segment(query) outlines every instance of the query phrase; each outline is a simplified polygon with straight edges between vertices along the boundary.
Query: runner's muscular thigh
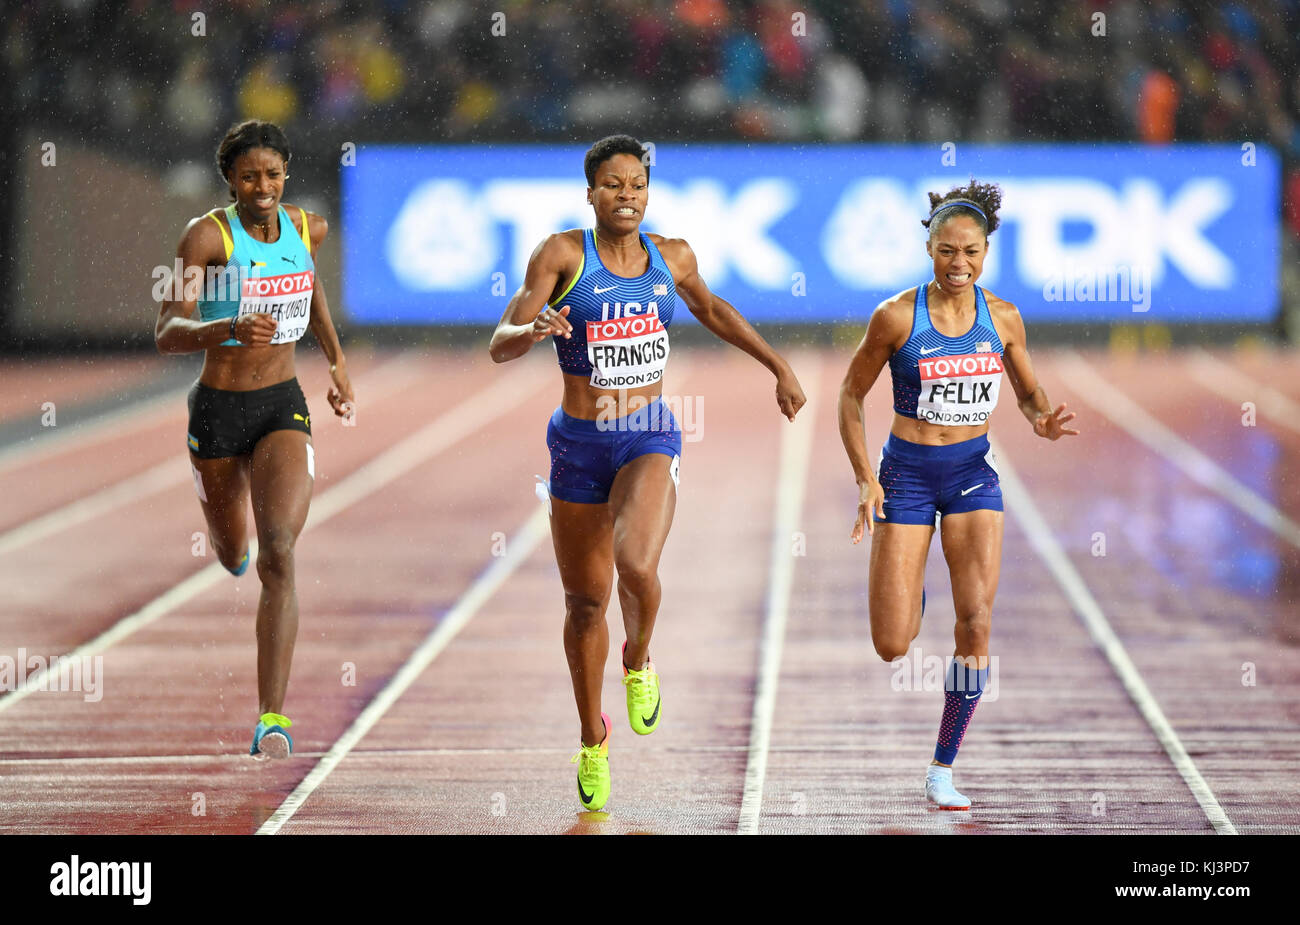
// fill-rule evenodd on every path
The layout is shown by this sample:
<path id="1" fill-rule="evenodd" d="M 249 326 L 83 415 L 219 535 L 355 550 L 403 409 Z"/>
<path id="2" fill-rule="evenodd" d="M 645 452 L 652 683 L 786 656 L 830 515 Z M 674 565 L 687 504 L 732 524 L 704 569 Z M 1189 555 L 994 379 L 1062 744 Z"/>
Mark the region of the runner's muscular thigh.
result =
<path id="1" fill-rule="evenodd" d="M 671 473 L 672 457 L 659 453 L 650 453 L 633 459 L 620 469 L 611 488 L 609 505 L 614 517 L 615 560 L 632 564 L 657 565 L 675 514 L 676 490 Z"/>
<path id="2" fill-rule="evenodd" d="M 991 610 L 999 579 L 1004 516 L 1002 511 L 978 510 L 943 517 L 941 523 L 941 542 L 952 580 L 954 604 L 958 617 L 973 615 L 983 610 Z"/>
<path id="3" fill-rule="evenodd" d="M 208 527 L 215 540 L 224 546 L 241 546 L 247 533 L 246 514 L 248 479 L 248 459 L 244 457 L 230 457 L 203 459 L 190 453 L 191 463 L 199 475 L 200 484 L 196 487 Z"/>
<path id="4" fill-rule="evenodd" d="M 255 522 L 260 541 L 264 543 L 270 531 L 287 529 L 296 537 L 305 523 L 314 485 L 314 450 L 306 433 L 296 430 L 278 430 L 264 435 L 254 448 L 251 464 L 251 492 Z"/>
<path id="5" fill-rule="evenodd" d="M 611 594 L 614 565 L 611 540 L 613 525 L 608 504 L 589 504 L 565 501 L 552 497 L 551 519 L 552 537 L 563 588 L 566 594 L 596 603 L 606 604 Z"/>
<path id="6" fill-rule="evenodd" d="M 902 627 L 913 628 L 919 618 L 926 560 L 934 526 L 877 522 L 872 540 L 869 568 L 869 616 L 873 634 L 896 632 Z"/>

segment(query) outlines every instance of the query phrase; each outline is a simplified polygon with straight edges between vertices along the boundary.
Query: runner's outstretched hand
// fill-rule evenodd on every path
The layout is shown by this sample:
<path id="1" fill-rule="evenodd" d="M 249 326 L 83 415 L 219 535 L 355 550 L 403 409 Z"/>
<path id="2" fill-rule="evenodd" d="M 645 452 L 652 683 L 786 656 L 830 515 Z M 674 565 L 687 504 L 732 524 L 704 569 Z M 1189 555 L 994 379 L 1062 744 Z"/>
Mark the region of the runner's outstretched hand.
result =
<path id="1" fill-rule="evenodd" d="M 566 305 L 557 311 L 546 306 L 535 318 L 531 334 L 534 342 L 539 342 L 550 336 L 562 335 L 567 338 L 571 338 L 572 324 L 566 319 L 571 307 Z"/>
<path id="2" fill-rule="evenodd" d="M 1063 426 L 1075 417 L 1075 413 L 1063 414 L 1067 405 L 1063 403 L 1053 411 L 1042 413 L 1036 417 L 1033 425 L 1034 431 L 1037 435 L 1054 441 L 1065 435 L 1078 435 L 1080 431 Z"/>

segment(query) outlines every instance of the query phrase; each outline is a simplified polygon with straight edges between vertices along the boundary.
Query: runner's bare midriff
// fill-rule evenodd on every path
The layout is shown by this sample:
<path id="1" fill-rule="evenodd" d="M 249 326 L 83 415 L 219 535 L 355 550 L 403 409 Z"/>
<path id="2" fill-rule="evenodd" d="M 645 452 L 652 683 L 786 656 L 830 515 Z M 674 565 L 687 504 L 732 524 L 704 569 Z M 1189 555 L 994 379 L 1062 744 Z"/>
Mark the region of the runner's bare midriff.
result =
<path id="1" fill-rule="evenodd" d="M 586 375 L 573 375 L 563 374 L 564 392 L 561 406 L 564 412 L 572 417 L 586 420 L 607 419 L 623 417 L 649 405 L 662 393 L 662 383 L 655 383 L 633 389 L 610 390 L 593 387 Z"/>
<path id="2" fill-rule="evenodd" d="M 988 423 L 960 426 L 944 426 L 901 415 L 895 411 L 890 433 L 911 443 L 936 446 L 953 444 L 976 438 L 988 432 L 989 428 Z"/>
<path id="3" fill-rule="evenodd" d="M 293 378 L 295 374 L 293 342 L 279 345 L 253 346 L 219 346 L 208 349 L 199 381 L 210 388 L 232 391 L 248 391 L 267 387 Z"/>

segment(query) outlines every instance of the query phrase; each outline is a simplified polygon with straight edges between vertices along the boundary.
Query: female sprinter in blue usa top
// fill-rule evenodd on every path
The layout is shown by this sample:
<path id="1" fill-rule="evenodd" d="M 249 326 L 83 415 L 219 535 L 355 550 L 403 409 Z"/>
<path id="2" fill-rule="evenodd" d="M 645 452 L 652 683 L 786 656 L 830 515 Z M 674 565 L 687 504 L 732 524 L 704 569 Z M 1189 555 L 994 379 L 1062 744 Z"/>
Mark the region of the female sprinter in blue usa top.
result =
<path id="1" fill-rule="evenodd" d="M 875 310 L 842 384 L 839 401 L 839 429 L 859 486 L 859 508 L 851 539 L 859 543 L 865 529 L 872 537 L 869 573 L 870 622 L 875 650 L 887 662 L 904 655 L 918 633 L 924 608 L 923 582 L 926 560 L 938 517 L 951 578 L 956 619 L 954 659 L 945 681 L 945 702 L 934 759 L 927 770 L 927 800 L 943 809 L 966 810 L 971 802 L 953 788 L 951 766 L 987 678 L 991 612 L 999 577 L 1003 508 L 996 462 L 987 438 L 988 419 L 997 403 L 1004 368 L 1022 411 L 1038 435 L 1053 441 L 1079 432 L 1065 426 L 1075 415 L 1052 407 L 1035 377 L 1026 347 L 1024 325 L 1017 307 L 976 286 L 989 245 L 988 236 L 998 227 L 999 187 L 972 183 L 931 198 L 926 249 L 933 262 L 933 280 L 883 301 Z M 878 477 L 869 466 L 863 423 L 863 400 L 887 362 L 892 372 L 894 419 L 880 458 Z"/>
<path id="2" fill-rule="evenodd" d="M 250 495 L 259 546 L 256 567 L 262 585 L 257 616 L 259 718 L 249 751 L 255 756 L 287 757 L 292 752 L 291 722 L 282 712 L 298 623 L 293 550 L 307 516 L 314 480 L 314 459 L 308 408 L 294 372 L 295 344 L 310 327 L 329 362 L 332 381 L 327 400 L 340 417 L 350 413 L 354 396 L 343 355 L 316 272 L 315 255 L 328 230 L 325 218 L 281 203 L 291 150 L 282 131 L 272 123 L 251 120 L 232 127 L 219 146 L 216 166 L 230 190 L 231 205 L 192 220 L 177 247 L 185 282 L 182 298 L 163 302 L 155 333 L 157 348 L 164 354 L 206 351 L 203 369 L 189 396 L 188 446 L 196 488 L 216 555 L 223 566 L 238 577 L 248 568 L 249 550 L 246 516 Z M 223 268 L 214 280 L 207 268 Z M 191 274 L 204 283 L 191 286 Z"/>
<path id="3" fill-rule="evenodd" d="M 648 651 L 661 597 L 658 564 L 674 513 L 682 439 L 675 418 L 660 399 L 669 349 L 668 331 L 677 294 L 707 329 L 760 361 L 776 377 L 776 403 L 791 421 L 806 400 L 792 369 L 729 303 L 711 293 L 697 271 L 696 258 L 687 242 L 639 232 L 648 200 L 649 167 L 643 163 L 643 145 L 629 136 L 618 134 L 598 141 L 586 154 L 587 201 L 594 208 L 595 228 L 551 234 L 532 254 L 521 290 L 511 299 L 491 339 L 490 352 L 497 363 L 516 358 L 551 337 L 563 375 L 564 395 L 549 424 L 551 529 L 566 602 L 564 640 L 581 726 L 578 778 L 579 800 L 586 809 L 599 810 L 609 797 L 608 747 L 611 725 L 599 702 L 609 639 L 605 616 L 616 570 L 626 634 L 622 655 L 629 722 L 639 735 L 654 732 L 661 718 L 658 677 Z"/>

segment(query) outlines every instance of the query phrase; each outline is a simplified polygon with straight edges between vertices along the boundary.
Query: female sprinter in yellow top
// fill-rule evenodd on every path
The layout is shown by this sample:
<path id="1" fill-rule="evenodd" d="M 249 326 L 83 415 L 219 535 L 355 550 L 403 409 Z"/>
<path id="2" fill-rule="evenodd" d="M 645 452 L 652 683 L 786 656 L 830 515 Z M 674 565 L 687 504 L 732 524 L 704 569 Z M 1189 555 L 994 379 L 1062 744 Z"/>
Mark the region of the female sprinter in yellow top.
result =
<path id="1" fill-rule="evenodd" d="M 927 771 L 927 800 L 944 809 L 967 810 L 971 802 L 953 788 L 951 766 L 987 678 L 991 611 L 999 577 L 1003 508 L 996 462 L 987 438 L 988 420 L 996 404 L 1004 368 L 1021 409 L 1037 435 L 1053 440 L 1079 432 L 1065 426 L 1075 415 L 1065 413 L 1065 404 L 1053 409 L 1034 374 L 1026 348 L 1024 324 L 1015 306 L 976 286 L 988 248 L 988 236 L 998 227 L 999 187 L 972 183 L 941 196 L 932 192 L 926 249 L 933 262 L 933 280 L 888 299 L 876 308 L 842 384 L 839 400 L 839 429 L 859 486 L 859 510 L 851 539 L 860 542 L 864 528 L 873 535 L 869 571 L 869 601 L 872 636 L 877 653 L 887 662 L 904 655 L 919 631 L 924 605 L 923 581 L 928 549 L 939 517 L 944 551 L 950 570 L 956 616 L 954 658 L 945 682 L 945 705 L 933 760 Z M 869 467 L 863 420 L 863 400 L 887 362 L 892 370 L 894 419 L 876 476 Z"/>

